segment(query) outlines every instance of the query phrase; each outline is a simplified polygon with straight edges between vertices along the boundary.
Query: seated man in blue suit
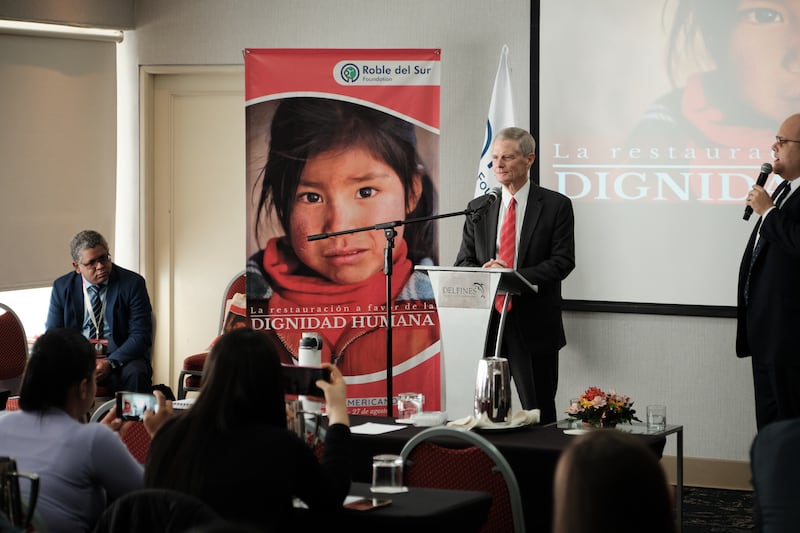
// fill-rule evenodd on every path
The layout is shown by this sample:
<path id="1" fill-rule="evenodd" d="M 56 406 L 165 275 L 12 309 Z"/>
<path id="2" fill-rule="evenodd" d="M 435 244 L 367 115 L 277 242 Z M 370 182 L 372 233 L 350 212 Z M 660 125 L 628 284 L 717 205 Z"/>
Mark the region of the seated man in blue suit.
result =
<path id="1" fill-rule="evenodd" d="M 153 340 L 152 309 L 144 278 L 140 275 L 112 263 L 107 242 L 97 231 L 85 230 L 77 234 L 69 243 L 74 271 L 58 278 L 53 285 L 46 325 L 46 329 L 65 327 L 79 330 L 94 345 L 97 355 L 97 383 L 110 388 L 112 392 L 123 390 L 150 393 L 152 389 L 151 349 Z"/>

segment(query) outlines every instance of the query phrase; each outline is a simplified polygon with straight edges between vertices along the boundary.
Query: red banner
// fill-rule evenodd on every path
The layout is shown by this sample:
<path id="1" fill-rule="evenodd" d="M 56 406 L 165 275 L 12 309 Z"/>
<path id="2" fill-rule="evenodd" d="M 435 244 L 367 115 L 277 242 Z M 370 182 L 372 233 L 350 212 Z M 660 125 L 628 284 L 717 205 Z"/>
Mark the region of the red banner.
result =
<path id="1" fill-rule="evenodd" d="M 386 361 L 392 358 L 392 396 L 405 392 L 423 392 L 427 412 L 441 409 L 440 335 L 435 303 L 428 276 L 413 269 L 415 264 L 439 264 L 435 222 L 424 219 L 437 213 L 440 53 L 438 49 L 345 50 L 337 49 L 245 49 L 247 144 L 247 311 L 251 326 L 268 331 L 286 364 L 296 363 L 301 333 L 314 331 L 323 338 L 322 359 L 340 367 L 348 384 L 348 403 L 351 414 L 386 415 Z M 388 319 L 391 318 L 392 344 L 387 348 Z"/>

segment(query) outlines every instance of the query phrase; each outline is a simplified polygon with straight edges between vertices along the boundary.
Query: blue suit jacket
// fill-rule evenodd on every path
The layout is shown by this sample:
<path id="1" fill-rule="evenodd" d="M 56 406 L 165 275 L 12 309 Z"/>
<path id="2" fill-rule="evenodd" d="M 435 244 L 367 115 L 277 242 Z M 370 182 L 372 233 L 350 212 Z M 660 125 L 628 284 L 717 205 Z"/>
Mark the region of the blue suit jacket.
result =
<path id="1" fill-rule="evenodd" d="M 152 309 L 144 278 L 138 274 L 114 264 L 109 277 L 107 289 L 105 320 L 111 332 L 108 341 L 109 358 L 123 363 L 142 358 L 150 361 L 153 338 Z M 53 285 L 46 325 L 46 329 L 61 327 L 82 330 L 85 316 L 84 298 L 81 275 L 74 271 L 56 279 Z"/>

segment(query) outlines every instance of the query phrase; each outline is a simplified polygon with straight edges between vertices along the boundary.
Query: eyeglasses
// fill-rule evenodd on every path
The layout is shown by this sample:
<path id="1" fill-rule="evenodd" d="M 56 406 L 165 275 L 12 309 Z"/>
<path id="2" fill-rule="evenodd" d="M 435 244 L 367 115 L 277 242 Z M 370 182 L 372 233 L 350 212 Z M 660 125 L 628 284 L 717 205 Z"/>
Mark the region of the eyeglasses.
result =
<path id="1" fill-rule="evenodd" d="M 83 266 L 87 268 L 95 268 L 99 264 L 104 264 L 108 263 L 111 259 L 110 254 L 104 254 L 85 263 L 79 263 Z"/>
<path id="2" fill-rule="evenodd" d="M 779 136 L 776 136 L 775 138 L 778 145 L 781 146 L 787 142 L 791 142 L 800 143 L 800 140 L 787 139 Z"/>

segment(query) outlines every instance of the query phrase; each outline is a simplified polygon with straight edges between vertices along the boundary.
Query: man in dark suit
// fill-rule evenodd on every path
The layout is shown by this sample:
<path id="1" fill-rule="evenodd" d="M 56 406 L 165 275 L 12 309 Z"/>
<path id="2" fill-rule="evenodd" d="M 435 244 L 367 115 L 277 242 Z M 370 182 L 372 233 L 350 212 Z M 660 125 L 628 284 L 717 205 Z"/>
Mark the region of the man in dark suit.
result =
<path id="1" fill-rule="evenodd" d="M 107 242 L 102 235 L 95 231 L 87 230 L 79 233 L 72 239 L 70 247 L 74 271 L 58 278 L 53 285 L 46 325 L 46 329 L 65 327 L 81 331 L 94 346 L 97 354 L 97 383 L 109 387 L 113 392 L 124 390 L 150 393 L 152 389 L 151 349 L 153 340 L 152 309 L 144 278 L 140 275 L 112 263 Z"/>
<path id="2" fill-rule="evenodd" d="M 800 349 L 795 333 L 800 323 L 800 195 L 796 191 L 800 174 L 800 114 L 794 114 L 786 119 L 781 125 L 772 148 L 774 158 L 773 170 L 785 180 L 776 190 L 773 199 L 760 185 L 755 185 L 748 195 L 746 202 L 760 217 L 747 244 L 740 267 L 738 291 L 736 352 L 739 357 L 752 356 L 756 417 L 758 430 L 775 420 L 800 417 Z"/>
<path id="3" fill-rule="evenodd" d="M 496 179 L 502 186 L 502 201 L 491 204 L 478 219 L 468 217 L 464 225 L 461 245 L 455 265 L 489 268 L 513 268 L 532 284 L 538 287 L 538 292 L 513 296 L 506 315 L 500 355 L 508 358 L 511 372 L 523 409 L 541 409 L 540 420 L 542 424 L 556 421 L 555 398 L 558 379 L 558 351 L 566 344 L 561 313 L 561 282 L 575 267 L 574 236 L 574 216 L 571 202 L 566 196 L 543 188 L 532 182 L 528 175 L 535 158 L 535 141 L 530 133 L 520 128 L 506 128 L 498 133 L 492 143 L 492 164 Z M 514 202 L 516 242 L 509 260 L 498 252 L 500 232 L 513 198 Z M 492 355 L 498 328 L 500 314 L 493 309 L 487 341 L 486 352 Z M 468 209 L 477 209 L 486 199 L 478 198 L 469 202 Z"/>

